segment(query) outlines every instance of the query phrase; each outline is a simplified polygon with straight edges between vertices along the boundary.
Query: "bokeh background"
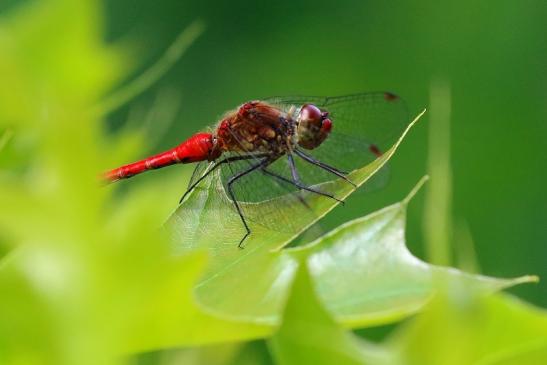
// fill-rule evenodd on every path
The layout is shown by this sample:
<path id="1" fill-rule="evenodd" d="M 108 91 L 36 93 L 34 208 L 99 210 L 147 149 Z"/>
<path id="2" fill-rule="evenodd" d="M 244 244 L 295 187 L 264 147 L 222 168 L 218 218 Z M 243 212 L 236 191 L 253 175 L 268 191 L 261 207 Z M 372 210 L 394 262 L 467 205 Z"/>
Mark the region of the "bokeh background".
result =
<path id="1" fill-rule="evenodd" d="M 246 100 L 275 95 L 337 95 L 364 91 L 387 90 L 397 93 L 407 101 L 411 115 L 430 105 L 432 87 L 438 83 L 448 85 L 451 94 L 450 147 L 452 179 L 453 247 L 471 233 L 481 273 L 504 277 L 531 274 L 547 277 L 547 153 L 545 149 L 547 137 L 547 4 L 542 1 L 499 1 L 495 2 L 455 1 L 305 1 L 299 0 L 262 2 L 239 0 L 229 1 L 119 0 L 105 3 L 108 41 L 133 46 L 135 75 L 155 61 L 183 28 L 198 18 L 206 24 L 206 30 L 167 75 L 132 103 L 114 113 L 110 121 L 114 127 L 123 124 L 135 104 L 150 107 L 159 92 L 174 94 L 179 108 L 173 121 L 150 150 L 157 151 L 174 145 L 198 129 L 213 124 L 222 113 Z M 430 113 L 411 133 L 391 163 L 391 177 L 388 186 L 378 192 L 353 196 L 345 207 L 337 209 L 324 224 L 327 228 L 400 199 L 421 176 L 431 172 L 428 168 Z M 407 236 L 410 249 L 420 257 L 426 257 L 423 233 L 423 194 L 411 205 Z M 547 283 L 517 287 L 514 291 L 527 300 L 545 306 L 547 302 Z M 161 179 L 171 173 L 161 171 L 145 179 Z M 181 180 L 186 178 L 185 167 L 181 167 Z"/>
<path id="2" fill-rule="evenodd" d="M 409 119 L 427 107 L 426 116 L 413 128 L 390 162 L 390 181 L 384 189 L 350 196 L 345 206 L 336 208 L 321 224 L 324 230 L 401 200 L 424 174 L 432 178 L 410 204 L 406 236 L 410 250 L 424 260 L 502 278 L 536 274 L 544 280 L 509 289 L 518 297 L 544 308 L 547 304 L 547 180 L 545 142 L 547 135 L 547 4 L 543 1 L 390 1 L 238 1 L 116 0 L 5 0 L 0 2 L 0 279 L 0 363 L 16 364 L 221 363 L 207 360 L 229 354 L 236 364 L 246 363 L 238 356 L 249 356 L 247 363 L 271 363 L 272 340 L 245 341 L 269 336 L 273 329 L 214 317 L 195 302 L 192 290 L 205 265 L 206 256 L 198 252 L 174 258 L 166 236 L 158 228 L 175 208 L 192 172 L 192 166 L 177 166 L 147 174 L 109 188 L 98 187 L 96 173 L 113 165 L 169 148 L 216 121 L 221 114 L 247 100 L 276 95 L 334 95 L 383 90 L 399 94 L 409 105 Z M 381 343 L 381 349 L 402 353 L 417 364 L 463 364 L 512 349 L 536 360 L 545 358 L 546 312 L 500 293 L 479 301 L 455 289 L 418 315 L 398 324 L 353 331 L 363 338 Z M 325 347 L 338 354 L 339 339 L 353 341 L 312 299 L 312 288 L 303 280 L 294 292 L 307 300 L 296 301 L 292 320 L 284 316 L 285 333 L 301 341 L 311 354 L 321 358 Z M 184 30 L 199 20 L 204 30 L 171 66 L 148 72 Z M 307 329 L 298 311 L 310 316 L 309 323 L 322 325 L 325 332 Z M 119 354 L 148 351 L 152 352 L 121 359 Z M 130 98 L 144 81 L 153 81 Z M 538 363 L 515 357 L 513 363 Z M 169 347 L 187 347 L 181 350 L 159 351 Z"/>

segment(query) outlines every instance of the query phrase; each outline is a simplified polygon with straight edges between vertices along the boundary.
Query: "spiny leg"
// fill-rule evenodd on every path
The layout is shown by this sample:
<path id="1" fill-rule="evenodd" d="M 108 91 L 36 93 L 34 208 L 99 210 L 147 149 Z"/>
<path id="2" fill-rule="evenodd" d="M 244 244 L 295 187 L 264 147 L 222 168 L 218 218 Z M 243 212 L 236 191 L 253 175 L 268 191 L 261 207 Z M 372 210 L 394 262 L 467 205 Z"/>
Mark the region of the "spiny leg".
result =
<path id="1" fill-rule="evenodd" d="M 341 178 L 347 182 L 355 187 L 357 187 L 357 185 L 347 178 L 345 173 L 333 167 L 315 159 L 299 150 L 294 150 L 295 153 L 304 160 L 329 172 Z"/>
<path id="2" fill-rule="evenodd" d="M 298 187 L 298 186 L 294 184 L 294 182 L 299 183 L 297 184 L 303 185 L 301 182 L 300 177 L 296 168 L 293 157 L 292 157 L 291 153 L 288 153 L 287 156 L 288 161 L 291 171 L 292 178 L 293 180 L 292 184 Z M 304 189 L 300 188 L 299 187 L 300 190 L 297 195 L 298 198 L 300 202 L 304 204 L 306 207 L 310 208 L 303 198 L 300 194 L 300 192 Z M 278 176 L 281 177 L 283 176 Z"/>
<path id="3" fill-rule="evenodd" d="M 292 154 L 288 154 L 288 160 L 292 175 L 294 184 L 298 187 L 304 190 L 306 190 L 335 200 L 343 204 L 345 203 L 345 202 L 339 199 L 338 199 L 331 194 L 325 193 L 319 190 L 311 188 L 303 184 L 298 173 L 298 171 L 294 160 Z"/>
<path id="4" fill-rule="evenodd" d="M 306 153 L 299 149 L 295 149 L 294 152 L 295 152 L 301 157 L 305 159 L 318 164 L 324 167 L 344 175 L 347 175 L 348 173 L 325 163 L 320 161 Z"/>
<path id="5" fill-rule="evenodd" d="M 266 154 L 258 154 L 256 155 L 246 155 L 229 157 L 217 162 L 208 170 L 197 180 L 188 188 L 179 201 L 179 205 L 183 201 L 186 196 L 202 181 L 211 173 L 223 164 L 236 161 L 244 160 L 248 160 L 258 158 L 262 158 L 266 156 Z"/>
<path id="6" fill-rule="evenodd" d="M 290 185 L 294 185 L 293 181 L 291 181 L 283 177 L 264 168 L 260 170 L 265 174 L 283 181 L 289 183 Z M 307 203 L 303 198 L 303 197 L 298 194 L 295 194 L 298 200 L 305 206 L 310 209 L 310 207 Z M 286 190 L 290 193 L 292 193 L 292 191 L 288 190 Z M 286 186 L 282 185 L 280 185 L 284 187 Z"/>
<path id="7" fill-rule="evenodd" d="M 243 243 L 246 238 L 250 235 L 251 231 L 247 223 L 239 205 L 236 199 L 233 191 L 232 186 L 236 181 L 248 174 L 260 168 L 266 167 L 273 162 L 270 158 L 265 158 L 258 163 L 251 166 L 247 169 L 233 176 L 229 179 L 227 183 L 227 187 L 228 193 L 234 204 L 244 226 L 246 233 L 239 243 L 238 247 L 243 249 Z"/>
<path id="8" fill-rule="evenodd" d="M 290 180 L 282 176 L 275 173 L 264 168 L 262 170 L 264 173 L 277 179 L 293 185 L 300 189 L 333 199 L 343 204 L 346 203 L 343 201 L 338 199 L 332 195 L 327 193 L 322 192 L 318 190 L 308 187 L 296 181 Z M 302 202 L 306 205 L 308 204 L 304 201 Z"/>
<path id="9" fill-rule="evenodd" d="M 291 181 L 285 178 L 270 171 L 263 168 L 261 171 L 265 174 L 281 180 L 286 182 L 292 185 L 294 185 L 295 184 Z M 310 207 L 307 203 L 301 196 L 297 194 L 297 198 L 302 204 L 308 208 L 310 208 Z"/>
<path id="10" fill-rule="evenodd" d="M 296 168 L 296 167 L 292 154 L 288 153 L 290 154 L 287 154 L 287 157 L 290 169 L 291 169 L 291 173 L 293 181 L 301 185 L 302 185 L 301 182 L 300 177 Z"/>

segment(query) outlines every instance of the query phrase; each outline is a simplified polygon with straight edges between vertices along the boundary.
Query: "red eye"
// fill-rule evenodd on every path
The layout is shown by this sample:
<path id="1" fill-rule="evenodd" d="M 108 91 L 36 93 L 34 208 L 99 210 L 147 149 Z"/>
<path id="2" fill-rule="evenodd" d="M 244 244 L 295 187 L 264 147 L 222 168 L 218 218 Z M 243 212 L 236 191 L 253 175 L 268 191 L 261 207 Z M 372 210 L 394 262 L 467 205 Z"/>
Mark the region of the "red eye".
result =
<path id="1" fill-rule="evenodd" d="M 330 133 L 332 129 L 332 122 L 331 120 L 327 118 L 328 119 L 324 119 L 322 125 L 321 130 L 325 133 Z"/>
<path id="2" fill-rule="evenodd" d="M 314 123 L 315 124 L 319 124 L 322 119 L 322 114 L 321 110 L 314 105 L 310 104 L 305 104 L 302 108 L 300 113 L 301 119 L 301 120 Z"/>

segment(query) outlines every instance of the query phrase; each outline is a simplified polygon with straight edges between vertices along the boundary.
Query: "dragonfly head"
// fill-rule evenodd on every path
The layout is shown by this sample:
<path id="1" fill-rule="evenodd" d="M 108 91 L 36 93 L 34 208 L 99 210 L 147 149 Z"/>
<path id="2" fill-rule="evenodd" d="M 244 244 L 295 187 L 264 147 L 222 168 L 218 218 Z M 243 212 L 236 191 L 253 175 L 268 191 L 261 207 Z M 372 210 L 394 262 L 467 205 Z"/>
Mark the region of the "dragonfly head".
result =
<path id="1" fill-rule="evenodd" d="M 329 118 L 329 113 L 326 111 L 322 111 L 316 106 L 312 104 L 306 104 L 301 107 L 297 122 L 297 128 L 298 144 L 305 149 L 313 149 L 319 146 L 328 136 L 332 129 L 332 122 Z"/>

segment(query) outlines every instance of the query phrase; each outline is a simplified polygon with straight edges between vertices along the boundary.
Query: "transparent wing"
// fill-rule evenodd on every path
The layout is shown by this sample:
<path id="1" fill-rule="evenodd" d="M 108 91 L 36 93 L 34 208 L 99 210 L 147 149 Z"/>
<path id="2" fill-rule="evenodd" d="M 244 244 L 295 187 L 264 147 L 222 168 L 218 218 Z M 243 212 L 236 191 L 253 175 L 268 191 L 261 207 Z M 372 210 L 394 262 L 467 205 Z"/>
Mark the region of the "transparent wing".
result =
<path id="1" fill-rule="evenodd" d="M 232 161 L 223 164 L 214 172 L 209 174 L 195 189 L 200 189 L 204 186 L 210 187 L 216 191 L 208 199 L 220 199 L 220 206 L 229 206 L 236 211 L 233 199 L 237 201 L 246 220 L 276 230 L 286 232 L 298 232 L 303 226 L 296 222 L 313 221 L 314 215 L 304 201 L 307 192 L 302 191 L 289 182 L 291 178 L 285 155 L 263 169 L 258 168 L 247 174 L 243 174 L 264 161 L 265 157 L 252 156 L 232 152 L 224 154 L 223 158 L 230 160 L 234 158 L 249 157 L 251 158 Z M 202 163 L 197 166 L 191 179 L 190 186 L 211 169 L 214 163 Z M 240 174 L 241 178 L 233 179 Z M 296 221 L 294 217 L 300 218 Z"/>
<path id="2" fill-rule="evenodd" d="M 194 169 L 191 177 L 188 184 L 188 188 L 191 188 L 207 171 L 214 163 L 212 163 L 208 161 L 203 161 L 198 163 Z"/>

